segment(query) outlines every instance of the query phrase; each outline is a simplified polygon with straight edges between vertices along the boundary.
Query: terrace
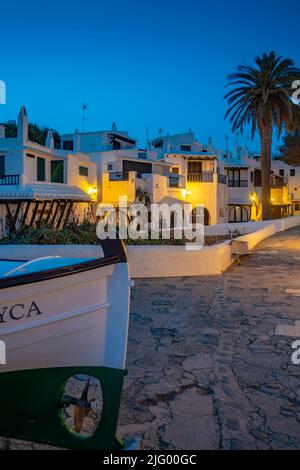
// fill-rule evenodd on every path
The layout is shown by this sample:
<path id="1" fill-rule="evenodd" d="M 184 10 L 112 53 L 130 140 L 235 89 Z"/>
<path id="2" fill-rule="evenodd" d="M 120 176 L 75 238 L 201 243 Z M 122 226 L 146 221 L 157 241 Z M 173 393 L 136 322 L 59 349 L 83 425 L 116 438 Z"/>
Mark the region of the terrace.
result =
<path id="1" fill-rule="evenodd" d="M 0 184 L 1 186 L 12 185 L 19 185 L 20 183 L 20 175 L 1 175 L 0 178 Z"/>

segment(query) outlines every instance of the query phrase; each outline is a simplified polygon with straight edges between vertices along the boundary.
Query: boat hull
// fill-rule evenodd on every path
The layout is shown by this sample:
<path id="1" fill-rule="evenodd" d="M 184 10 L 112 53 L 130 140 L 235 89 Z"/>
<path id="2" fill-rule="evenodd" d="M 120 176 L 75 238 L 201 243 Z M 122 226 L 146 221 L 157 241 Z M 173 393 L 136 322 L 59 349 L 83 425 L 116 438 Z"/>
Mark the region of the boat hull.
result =
<path id="1" fill-rule="evenodd" d="M 53 279 L 0 289 L 0 339 L 4 341 L 6 346 L 6 365 L 1 365 L 0 372 L 28 369 L 73 366 L 103 366 L 124 369 L 126 354 L 129 314 L 129 299 L 130 289 L 127 263 L 117 263 Z"/>

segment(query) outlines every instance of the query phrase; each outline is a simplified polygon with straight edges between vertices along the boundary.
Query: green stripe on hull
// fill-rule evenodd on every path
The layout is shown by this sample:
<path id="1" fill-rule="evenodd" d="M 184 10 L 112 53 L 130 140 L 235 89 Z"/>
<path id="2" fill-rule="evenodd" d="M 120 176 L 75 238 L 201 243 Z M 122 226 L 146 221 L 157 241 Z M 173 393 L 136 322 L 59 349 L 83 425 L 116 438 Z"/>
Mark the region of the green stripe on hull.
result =
<path id="1" fill-rule="evenodd" d="M 65 367 L 61 368 L 52 368 L 0 373 L 0 435 L 71 449 L 93 450 L 108 449 L 122 449 L 122 441 L 116 436 L 124 377 L 127 372 L 123 370 L 103 367 Z M 62 406 L 70 397 L 64 394 L 64 386 L 70 378 L 79 374 L 84 374 L 98 379 L 102 385 L 103 409 L 100 422 L 94 434 L 90 437 L 83 437 L 75 433 L 71 433 L 62 420 Z"/>

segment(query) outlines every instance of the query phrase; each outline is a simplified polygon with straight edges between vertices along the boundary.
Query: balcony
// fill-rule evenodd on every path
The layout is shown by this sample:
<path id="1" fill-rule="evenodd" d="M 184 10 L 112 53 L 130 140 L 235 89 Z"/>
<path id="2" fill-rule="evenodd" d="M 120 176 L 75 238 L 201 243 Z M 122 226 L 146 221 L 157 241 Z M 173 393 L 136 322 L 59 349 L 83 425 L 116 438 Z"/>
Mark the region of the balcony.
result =
<path id="1" fill-rule="evenodd" d="M 218 174 L 218 183 L 226 185 L 227 183 L 227 177 L 226 175 Z"/>
<path id="2" fill-rule="evenodd" d="M 0 177 L 0 185 L 19 185 L 20 181 L 20 176 L 18 175 L 3 175 L 1 176 Z"/>
<path id="3" fill-rule="evenodd" d="M 248 187 L 248 180 L 229 180 L 228 183 L 228 187 Z"/>
<path id="4" fill-rule="evenodd" d="M 213 182 L 213 172 L 203 172 L 201 173 L 188 173 L 187 176 L 187 180 L 188 182 L 197 183 L 208 183 Z"/>
<path id="5" fill-rule="evenodd" d="M 270 178 L 270 187 L 273 188 L 282 189 L 286 184 L 283 177 L 282 177 L 275 175 L 271 175 Z M 254 186 L 257 187 L 261 187 L 262 185 L 262 181 L 260 172 L 258 175 L 258 173 L 254 175 Z"/>
<path id="6" fill-rule="evenodd" d="M 128 181 L 129 177 L 129 173 L 127 172 L 109 172 L 109 181 Z"/>
<path id="7" fill-rule="evenodd" d="M 168 187 L 171 188 L 184 188 L 185 186 L 185 179 L 183 175 L 179 175 L 173 174 L 172 176 L 168 176 Z"/>
<path id="8" fill-rule="evenodd" d="M 275 188 L 282 189 L 285 185 L 285 183 L 284 178 L 278 176 L 272 175 L 271 178 L 270 185 L 271 183 L 271 188 Z"/>

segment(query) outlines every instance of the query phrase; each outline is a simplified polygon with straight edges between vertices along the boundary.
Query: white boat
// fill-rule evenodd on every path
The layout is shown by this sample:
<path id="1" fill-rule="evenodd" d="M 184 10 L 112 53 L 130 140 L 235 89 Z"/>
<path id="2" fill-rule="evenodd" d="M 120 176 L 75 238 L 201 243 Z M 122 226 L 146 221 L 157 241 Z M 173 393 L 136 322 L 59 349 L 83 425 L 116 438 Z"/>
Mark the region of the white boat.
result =
<path id="1" fill-rule="evenodd" d="M 0 342 L 6 346 L 6 364 L 0 363 L 0 435 L 40 442 L 73 449 L 122 449 L 122 442 L 116 435 L 123 381 L 126 372 L 125 367 L 129 317 L 130 282 L 125 248 L 121 240 L 106 240 L 101 245 L 89 246 L 28 246 L 0 245 Z M 101 410 L 95 408 L 96 402 L 101 405 Z"/>
<path id="2" fill-rule="evenodd" d="M 46 247 L 6 246 L 7 257 L 0 259 L 0 339 L 6 343 L 6 365 L 0 367 L 0 372 L 27 369 L 74 366 L 101 366 L 124 369 L 125 365 L 129 312 L 130 283 L 125 251 L 120 241 L 117 240 L 108 247 L 108 242 L 94 249 L 96 257 L 91 257 L 93 250 L 89 247 L 87 256 L 85 247 Z"/>

